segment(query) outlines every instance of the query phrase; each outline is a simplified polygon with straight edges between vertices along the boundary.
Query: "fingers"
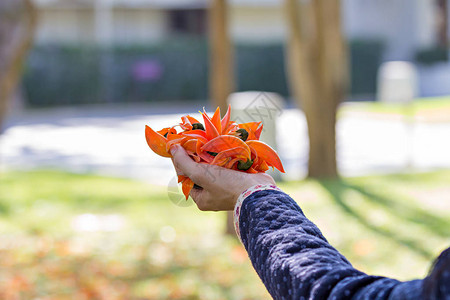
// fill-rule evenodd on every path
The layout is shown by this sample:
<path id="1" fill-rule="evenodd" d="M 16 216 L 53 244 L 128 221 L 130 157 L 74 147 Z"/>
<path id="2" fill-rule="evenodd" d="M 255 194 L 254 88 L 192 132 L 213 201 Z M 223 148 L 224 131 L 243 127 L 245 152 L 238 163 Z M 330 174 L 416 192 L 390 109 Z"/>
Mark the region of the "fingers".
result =
<path id="1" fill-rule="evenodd" d="M 206 190 L 202 189 L 198 190 L 192 190 L 190 194 L 192 198 L 196 204 L 199 210 L 204 211 L 214 211 L 227 210 L 225 209 L 221 209 L 219 205 L 220 204 L 215 203 L 213 195 Z"/>
<path id="2" fill-rule="evenodd" d="M 201 189 L 192 189 L 190 193 L 190 195 L 195 203 L 196 203 L 197 207 L 201 210 L 203 210 L 203 199 L 205 194 L 205 190 Z"/>
<path id="3" fill-rule="evenodd" d="M 175 164 L 175 160 L 174 162 L 173 156 L 171 159 L 175 169 L 177 175 L 180 176 L 178 175 L 182 175 L 186 176 L 180 169 L 179 170 Z"/>
<path id="4" fill-rule="evenodd" d="M 202 169 L 207 165 L 200 164 L 193 161 L 191 157 L 187 153 L 184 148 L 178 145 L 175 145 L 171 147 L 170 151 L 172 155 L 172 160 L 176 171 L 178 175 L 184 175 L 188 177 L 197 184 L 201 186 L 206 183 L 205 182 L 203 173 Z"/>
<path id="5" fill-rule="evenodd" d="M 172 158 L 175 168 L 177 171 L 177 175 L 179 171 L 180 172 L 184 175 L 190 177 L 190 176 L 192 172 L 196 167 L 196 163 L 190 158 L 186 152 L 182 147 L 178 145 L 175 145 L 170 148 L 170 151 L 173 157 Z"/>
<path id="6" fill-rule="evenodd" d="M 211 197 L 210 193 L 206 190 L 202 189 L 192 189 L 190 193 L 190 195 L 200 211 L 210 211 L 215 209 L 211 206 Z"/>
<path id="7" fill-rule="evenodd" d="M 219 166 L 211 165 L 204 163 L 196 163 L 180 145 L 175 145 L 170 149 L 172 156 L 172 160 L 178 175 L 183 175 L 188 177 L 201 188 L 194 188 L 190 191 L 190 195 L 200 210 L 205 211 L 212 211 L 233 210 L 237 199 L 240 194 L 248 188 L 256 184 L 275 184 L 273 178 L 266 174 L 249 174 L 224 168 Z"/>

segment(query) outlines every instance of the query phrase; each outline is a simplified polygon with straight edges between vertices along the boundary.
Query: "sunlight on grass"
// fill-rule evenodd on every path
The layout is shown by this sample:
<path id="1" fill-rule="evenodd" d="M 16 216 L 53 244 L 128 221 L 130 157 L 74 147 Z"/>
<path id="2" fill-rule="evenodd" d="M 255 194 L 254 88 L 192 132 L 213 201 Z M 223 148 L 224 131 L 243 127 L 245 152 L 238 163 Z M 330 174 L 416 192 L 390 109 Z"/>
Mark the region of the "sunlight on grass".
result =
<path id="1" fill-rule="evenodd" d="M 375 176 L 344 179 L 340 181 L 323 181 L 309 180 L 302 182 L 288 183 L 282 186 L 296 200 L 310 219 L 318 225 L 333 246 L 342 252 L 358 268 L 368 273 L 395 277 L 404 280 L 422 277 L 426 275 L 433 259 L 443 250 L 450 245 L 450 202 L 444 200 L 450 196 L 450 171 L 441 171 L 436 173 Z M 429 195 L 432 190 L 447 191 L 440 194 L 440 205 L 435 206 L 429 205 Z"/>
<path id="2" fill-rule="evenodd" d="M 415 99 L 411 104 L 403 105 L 404 104 L 386 103 L 377 101 L 371 102 L 360 102 L 344 103 L 339 110 L 339 116 L 340 116 L 350 113 L 364 113 L 384 115 L 388 116 L 401 115 L 406 115 L 413 116 L 419 120 L 439 122 L 446 122 L 450 121 L 450 96 L 448 97 L 439 97 Z"/>
<path id="3" fill-rule="evenodd" d="M 30 172 L 13 172 L 2 175 L 0 201 L 2 208 L 0 222 L 0 255 L 9 262 L 0 272 L 0 299 L 11 299 L 19 292 L 25 300 L 51 294 L 54 299 L 242 299 L 270 299 L 264 287 L 251 267 L 244 248 L 233 238 L 223 236 L 225 213 L 202 213 L 193 206 L 185 207 L 176 206 L 169 199 L 166 188 L 153 186 L 129 180 L 88 175 L 79 175 L 53 171 L 34 171 Z M 105 217 L 118 216 L 124 219 L 124 224 L 111 231 L 83 231 L 91 226 L 94 215 L 100 223 Z M 74 228 L 74 220 L 88 223 Z"/>
<path id="4" fill-rule="evenodd" d="M 6 299 L 19 291 L 25 300 L 50 295 L 56 299 L 90 298 L 116 299 L 271 299 L 253 269 L 242 246 L 233 238 L 223 236 L 225 213 L 207 213 L 198 211 L 194 204 L 183 208 L 170 200 L 166 188 L 129 180 L 88 175 L 80 175 L 54 171 L 34 171 L 30 172 L 11 172 L 1 175 L 0 188 L 0 254 L 6 263 L 0 271 L 0 298 Z M 327 181 L 310 180 L 281 183 L 280 186 L 298 202 L 307 216 L 318 225 L 332 245 L 340 251 L 358 268 L 367 273 L 390 276 L 404 280 L 425 277 L 434 256 L 450 245 L 450 204 L 447 200 L 450 196 L 450 170 L 423 174 L 373 176 Z"/>

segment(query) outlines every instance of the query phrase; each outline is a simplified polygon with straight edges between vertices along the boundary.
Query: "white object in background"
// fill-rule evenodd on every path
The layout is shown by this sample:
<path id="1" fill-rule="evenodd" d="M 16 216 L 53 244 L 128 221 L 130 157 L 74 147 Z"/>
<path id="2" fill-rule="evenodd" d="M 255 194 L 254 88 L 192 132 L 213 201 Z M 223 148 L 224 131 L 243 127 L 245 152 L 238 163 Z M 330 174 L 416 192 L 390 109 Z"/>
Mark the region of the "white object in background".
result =
<path id="1" fill-rule="evenodd" d="M 384 62 L 381 66 L 378 73 L 378 84 L 377 97 L 378 101 L 393 103 L 408 103 L 413 101 L 418 94 L 418 73 L 415 67 L 412 63 L 401 61 Z"/>
<path id="2" fill-rule="evenodd" d="M 81 215 L 76 216 L 72 221 L 72 229 L 79 232 L 100 232 L 98 231 L 107 232 L 113 232 L 120 231 L 125 225 L 125 220 L 123 216 L 115 214 L 107 215 L 98 215 L 86 213 Z"/>
<path id="3" fill-rule="evenodd" d="M 233 93 L 229 96 L 227 101 L 231 106 L 231 119 L 238 123 L 257 122 L 261 121 L 263 124 L 263 128 L 260 140 L 266 143 L 276 150 L 277 149 L 276 136 L 276 128 L 277 118 L 280 117 L 283 111 L 284 100 L 279 94 L 260 91 L 248 91 L 246 92 L 241 92 Z M 280 172 L 276 171 L 273 172 L 269 171 L 269 174 L 274 177 L 275 181 L 281 179 Z"/>
<path id="4" fill-rule="evenodd" d="M 414 163 L 413 159 L 414 155 L 414 123 L 414 111 L 413 102 L 418 94 L 418 72 L 416 68 L 412 63 L 401 61 L 393 61 L 382 64 L 379 70 L 378 77 L 378 88 L 377 95 L 378 101 L 389 103 L 402 105 L 404 109 L 406 143 L 405 147 L 406 153 L 406 159 L 405 164 L 408 169 L 413 168 Z"/>

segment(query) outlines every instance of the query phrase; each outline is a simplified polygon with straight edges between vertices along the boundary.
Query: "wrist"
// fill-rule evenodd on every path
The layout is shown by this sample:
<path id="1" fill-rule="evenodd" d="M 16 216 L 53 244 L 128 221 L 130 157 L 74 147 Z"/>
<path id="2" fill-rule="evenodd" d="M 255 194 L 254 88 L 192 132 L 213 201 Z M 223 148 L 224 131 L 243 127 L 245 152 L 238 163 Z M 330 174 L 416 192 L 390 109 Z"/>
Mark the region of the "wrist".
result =
<path id="1" fill-rule="evenodd" d="M 241 193 L 238 198 L 235 205 L 233 212 L 233 221 L 236 233 L 242 244 L 242 242 L 240 230 L 240 218 L 241 208 L 244 202 L 248 197 L 254 193 L 265 190 L 274 190 L 281 191 L 275 184 L 274 182 L 270 182 L 270 184 L 257 184 L 250 187 Z"/>
<path id="2" fill-rule="evenodd" d="M 233 197 L 233 207 L 235 207 L 238 200 L 245 192 L 251 189 L 256 186 L 269 186 L 276 187 L 276 184 L 272 177 L 266 174 L 261 174 L 253 175 L 252 173 L 252 176 L 251 180 L 248 180 L 244 181 L 240 188 L 236 190 L 236 192 Z"/>

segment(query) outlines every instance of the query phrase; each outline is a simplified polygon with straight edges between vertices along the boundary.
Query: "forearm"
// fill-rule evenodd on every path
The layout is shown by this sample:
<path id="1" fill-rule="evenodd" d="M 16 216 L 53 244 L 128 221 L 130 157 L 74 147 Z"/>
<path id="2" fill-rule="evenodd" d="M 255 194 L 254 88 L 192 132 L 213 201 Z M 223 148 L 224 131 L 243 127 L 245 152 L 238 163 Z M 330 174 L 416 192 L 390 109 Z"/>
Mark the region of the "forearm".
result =
<path id="1" fill-rule="evenodd" d="M 346 258 L 330 245 L 315 225 L 307 219 L 300 208 L 293 199 L 281 191 L 266 190 L 253 193 L 245 199 L 240 210 L 239 227 L 241 238 L 256 271 L 272 296 L 276 299 L 300 299 L 304 298 L 317 299 L 334 299 L 349 299 L 354 296 L 358 298 L 371 294 L 368 299 L 386 299 L 392 290 L 400 283 L 396 280 L 375 276 L 370 276 L 353 268 Z"/>

